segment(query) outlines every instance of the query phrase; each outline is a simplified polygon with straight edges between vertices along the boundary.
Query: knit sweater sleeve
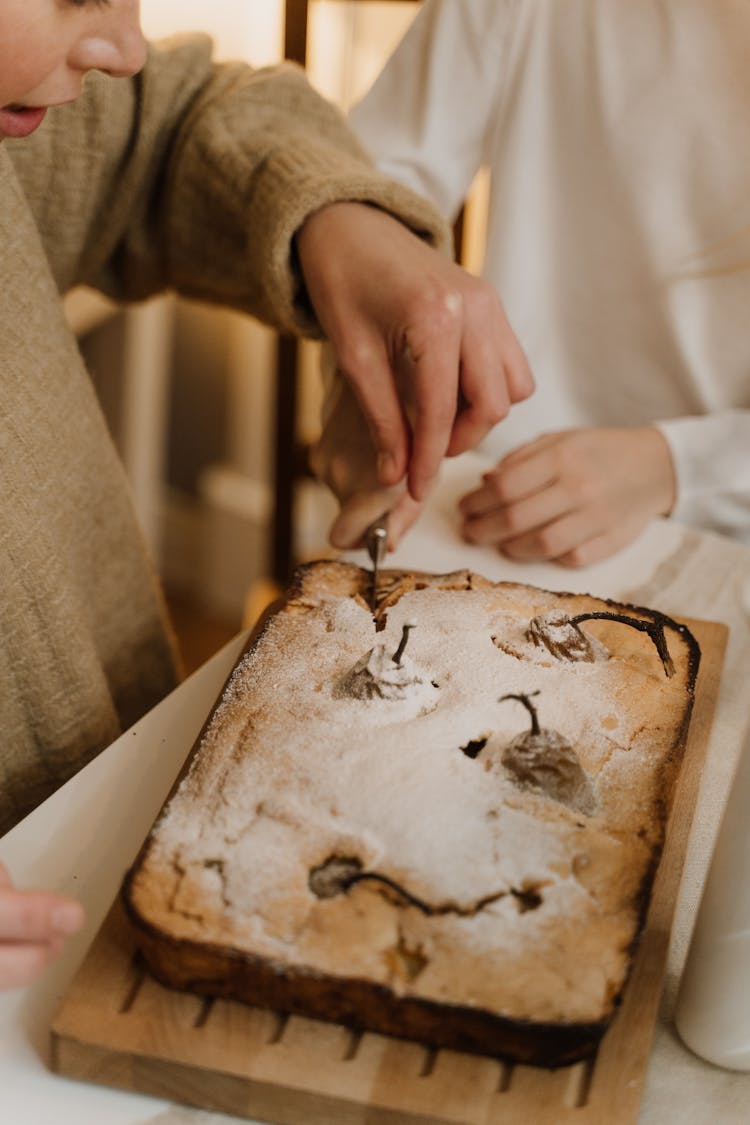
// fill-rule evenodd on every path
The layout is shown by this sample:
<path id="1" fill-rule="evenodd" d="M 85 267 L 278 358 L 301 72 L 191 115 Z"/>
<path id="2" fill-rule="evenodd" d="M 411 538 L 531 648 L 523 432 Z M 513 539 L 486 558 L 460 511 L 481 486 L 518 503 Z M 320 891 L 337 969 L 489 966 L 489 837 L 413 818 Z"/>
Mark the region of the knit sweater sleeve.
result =
<path id="1" fill-rule="evenodd" d="M 145 69 L 132 80 L 116 80 L 97 74 L 89 76 L 83 96 L 75 103 L 50 110 L 42 127 L 32 137 L 9 144 L 16 171 L 33 212 L 48 259 L 61 293 L 79 283 L 89 284 L 120 300 L 140 299 L 169 286 L 187 295 L 232 305 L 281 327 L 317 333 L 317 326 L 305 300 L 301 277 L 295 266 L 293 236 L 308 215 L 328 203 L 343 200 L 365 201 L 393 213 L 422 237 L 447 250 L 450 236 L 439 215 L 423 200 L 374 170 L 337 109 L 313 91 L 301 70 L 288 64 L 257 70 L 242 64 L 218 65 L 211 60 L 211 42 L 202 36 L 151 48 Z"/>

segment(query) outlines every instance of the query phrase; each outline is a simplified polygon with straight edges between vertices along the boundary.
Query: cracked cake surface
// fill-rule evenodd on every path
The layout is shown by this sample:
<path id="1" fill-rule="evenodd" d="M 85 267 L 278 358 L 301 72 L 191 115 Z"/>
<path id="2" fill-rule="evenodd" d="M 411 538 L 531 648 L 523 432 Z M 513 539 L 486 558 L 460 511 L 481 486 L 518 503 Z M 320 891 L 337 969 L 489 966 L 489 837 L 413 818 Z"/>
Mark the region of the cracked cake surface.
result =
<path id="1" fill-rule="evenodd" d="M 608 1023 L 624 985 L 643 918 L 686 731 L 699 657 L 688 630 L 648 611 L 512 583 L 492 583 L 470 572 L 439 576 L 385 572 L 376 617 L 367 604 L 369 574 L 350 564 L 325 561 L 302 568 L 290 596 L 237 665 L 182 779 L 154 827 L 124 885 L 124 899 L 148 964 L 165 983 L 333 1019 L 447 1046 L 555 1065 L 588 1052 Z"/>

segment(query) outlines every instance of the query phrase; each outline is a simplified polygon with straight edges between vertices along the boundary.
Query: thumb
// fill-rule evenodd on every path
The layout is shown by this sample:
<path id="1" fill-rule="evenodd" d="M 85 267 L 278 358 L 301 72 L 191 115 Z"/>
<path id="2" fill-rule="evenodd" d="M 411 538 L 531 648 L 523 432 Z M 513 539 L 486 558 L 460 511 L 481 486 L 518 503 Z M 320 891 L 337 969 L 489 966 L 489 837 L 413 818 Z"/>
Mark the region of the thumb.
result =
<path id="1" fill-rule="evenodd" d="M 364 536 L 369 526 L 386 512 L 390 512 L 406 493 L 405 483 L 391 488 L 382 488 L 356 492 L 343 502 L 340 511 L 329 532 L 329 538 L 331 545 L 339 549 L 351 549 L 363 546 Z M 390 520 L 389 522 L 389 544 L 391 539 Z"/>

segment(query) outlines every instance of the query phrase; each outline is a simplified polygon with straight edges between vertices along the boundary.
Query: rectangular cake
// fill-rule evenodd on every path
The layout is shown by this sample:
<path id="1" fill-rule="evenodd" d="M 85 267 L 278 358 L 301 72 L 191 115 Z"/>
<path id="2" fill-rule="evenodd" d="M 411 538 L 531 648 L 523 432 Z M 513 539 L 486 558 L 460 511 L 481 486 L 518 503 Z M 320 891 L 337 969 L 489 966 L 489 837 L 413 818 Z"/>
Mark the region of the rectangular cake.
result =
<path id="1" fill-rule="evenodd" d="M 438 575 L 383 571 L 373 598 L 371 574 L 349 563 L 325 561 L 302 567 L 284 603 L 238 663 L 178 784 L 123 884 L 123 899 L 151 973 L 167 986 L 239 1000 L 445 1047 L 547 1066 L 561 1066 L 593 1052 L 617 1009 L 643 922 L 689 723 L 699 648 L 687 628 L 646 609 L 512 583 L 493 583 L 469 571 Z"/>

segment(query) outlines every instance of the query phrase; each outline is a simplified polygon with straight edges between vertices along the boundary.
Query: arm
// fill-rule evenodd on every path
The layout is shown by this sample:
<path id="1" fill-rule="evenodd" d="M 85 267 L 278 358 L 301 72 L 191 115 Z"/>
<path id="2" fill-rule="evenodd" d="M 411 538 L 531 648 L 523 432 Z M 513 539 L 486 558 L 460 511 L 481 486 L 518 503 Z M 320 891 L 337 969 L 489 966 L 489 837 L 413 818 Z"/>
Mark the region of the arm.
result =
<path id="1" fill-rule="evenodd" d="M 194 36 L 174 46 L 151 47 L 144 71 L 127 81 L 90 74 L 80 100 L 52 111 L 38 133 L 10 149 L 60 291 L 85 282 L 118 299 L 139 300 L 170 285 L 189 296 L 232 305 L 280 327 L 317 334 L 320 330 L 307 300 L 293 248 L 294 235 L 307 217 L 326 205 L 344 199 L 372 203 L 396 215 L 419 236 L 445 249 L 450 238 L 439 217 L 426 203 L 373 170 L 339 112 L 313 91 L 300 69 L 288 65 L 256 70 L 242 64 L 214 64 L 209 39 Z"/>
<path id="2" fill-rule="evenodd" d="M 414 21 L 368 93 L 349 115 L 353 128 L 381 170 L 430 198 L 446 216 L 454 218 L 484 158 L 486 141 L 496 124 L 506 68 L 505 58 L 511 42 L 516 6 L 506 0 L 426 0 Z"/>
<path id="3" fill-rule="evenodd" d="M 338 111 L 313 91 L 300 71 L 289 65 L 256 72 L 243 65 L 214 66 L 207 42 L 198 40 L 168 51 L 153 50 L 143 73 L 125 84 L 94 76 L 81 103 L 60 111 L 34 144 L 16 149 L 18 171 L 30 199 L 60 289 L 84 280 L 119 298 L 140 298 L 168 284 L 188 295 L 234 305 L 280 327 L 317 334 L 327 331 L 366 416 L 378 451 L 381 482 L 390 486 L 408 474 L 408 486 L 416 499 L 425 492 L 445 451 L 476 443 L 507 411 L 509 397 L 529 393 L 527 371 L 519 371 L 520 392 L 510 383 L 477 326 L 490 292 L 425 244 L 449 245 L 449 232 L 437 213 L 422 199 L 372 169 Z M 404 419 L 395 370 L 405 354 L 411 357 L 415 410 L 411 429 Z"/>

